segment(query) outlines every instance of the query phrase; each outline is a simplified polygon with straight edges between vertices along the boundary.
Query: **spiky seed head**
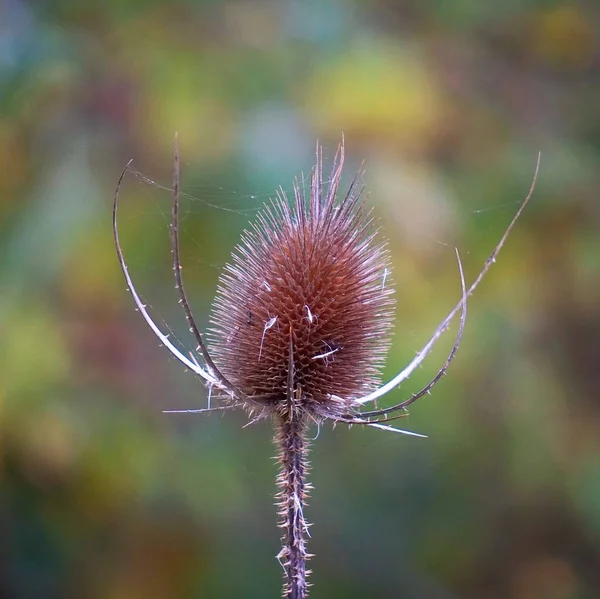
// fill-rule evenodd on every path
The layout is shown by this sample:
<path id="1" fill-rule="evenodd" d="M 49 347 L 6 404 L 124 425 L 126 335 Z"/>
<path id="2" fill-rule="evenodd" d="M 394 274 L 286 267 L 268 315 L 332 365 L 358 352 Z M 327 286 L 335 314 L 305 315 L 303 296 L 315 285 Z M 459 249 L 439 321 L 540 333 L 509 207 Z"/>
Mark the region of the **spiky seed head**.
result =
<path id="1" fill-rule="evenodd" d="M 338 192 L 344 157 L 343 144 L 336 154 L 329 179 L 324 185 L 322 174 L 322 151 L 317 147 L 317 161 L 313 171 L 308 197 L 297 183 L 294 187 L 294 199 L 291 205 L 283 191 L 261 210 L 250 230 L 245 231 L 221 277 L 211 316 L 209 339 L 214 360 L 225 376 L 248 396 L 262 396 L 264 402 L 275 410 L 286 401 L 291 380 L 296 399 L 313 415 L 336 414 L 352 405 L 353 398 L 367 394 L 378 383 L 381 367 L 389 346 L 394 307 L 393 292 L 388 276 L 390 269 L 389 256 L 384 242 L 379 237 L 370 211 L 364 208 L 358 174 L 346 194 L 340 198 Z"/>

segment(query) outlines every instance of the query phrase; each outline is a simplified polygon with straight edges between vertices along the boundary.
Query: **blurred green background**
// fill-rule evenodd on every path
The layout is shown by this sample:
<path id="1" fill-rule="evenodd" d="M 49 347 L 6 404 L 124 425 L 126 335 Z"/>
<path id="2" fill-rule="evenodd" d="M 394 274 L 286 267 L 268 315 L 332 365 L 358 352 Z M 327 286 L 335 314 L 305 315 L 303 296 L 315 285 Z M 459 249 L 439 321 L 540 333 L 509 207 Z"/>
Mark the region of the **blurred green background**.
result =
<path id="1" fill-rule="evenodd" d="M 218 276 L 245 226 L 278 185 L 290 190 L 294 175 L 310 172 L 317 138 L 330 161 L 343 132 L 346 138 L 348 179 L 365 159 L 367 189 L 393 253 L 398 317 L 386 377 L 410 360 L 461 295 L 453 248 L 460 247 L 469 281 L 475 276 L 528 190 L 538 150 L 543 156 L 535 197 L 472 302 L 460 355 L 432 395 L 414 405 L 401 426 L 429 435 L 428 441 L 355 428 L 325 426 L 312 446 L 314 493 L 306 515 L 312 523 L 313 598 L 579 599 L 600 597 L 600 7 L 599 3 L 531 0 L 498 2 L 358 0 L 112 1 L 99 2 L 3 0 L 0 9 L 0 598 L 276 598 L 280 591 L 271 432 L 266 421 L 242 430 L 244 415 L 165 415 L 162 409 L 205 407 L 206 390 L 162 349 L 131 303 L 113 250 L 110 220 L 112 193 L 123 164 L 135 158 L 122 189 L 121 236 L 132 275 L 158 322 L 171 330 L 185 352 L 194 347 L 177 302 L 170 263 L 168 231 L 173 136 L 178 130 L 182 157 L 182 253 L 187 286 L 201 328 L 205 328 Z M 437 370 L 453 340 L 450 332 L 418 374 L 386 400 L 394 403 L 421 387 Z"/>

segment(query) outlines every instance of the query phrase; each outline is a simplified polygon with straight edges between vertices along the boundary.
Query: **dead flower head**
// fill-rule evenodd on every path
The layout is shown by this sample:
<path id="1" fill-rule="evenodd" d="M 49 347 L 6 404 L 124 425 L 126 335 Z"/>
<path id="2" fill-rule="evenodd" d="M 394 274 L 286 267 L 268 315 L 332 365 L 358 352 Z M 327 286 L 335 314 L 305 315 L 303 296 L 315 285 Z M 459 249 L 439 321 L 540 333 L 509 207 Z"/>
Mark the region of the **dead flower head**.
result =
<path id="1" fill-rule="evenodd" d="M 389 255 L 369 209 L 364 204 L 359 172 L 345 192 L 339 190 L 344 158 L 344 144 L 339 145 L 330 174 L 324 181 L 320 146 L 308 189 L 295 182 L 292 201 L 282 190 L 260 212 L 251 228 L 246 231 L 221 277 L 212 312 L 207 341 L 197 326 L 183 285 L 178 243 L 179 157 L 175 146 L 171 242 L 176 286 L 191 331 L 197 343 L 196 355 L 185 356 L 155 324 L 134 287 L 118 240 L 117 217 L 119 187 L 129 164 L 121 175 L 114 197 L 113 232 L 119 262 L 136 306 L 161 343 L 190 370 L 222 401 L 218 406 L 184 412 L 204 412 L 242 407 L 250 414 L 252 421 L 272 417 L 280 465 L 278 503 L 283 547 L 278 557 L 284 570 L 284 596 L 302 599 L 307 593 L 306 524 L 303 511 L 309 485 L 305 482 L 308 446 L 306 431 L 310 420 L 320 424 L 323 420 L 363 425 L 415 436 L 423 436 L 391 426 L 388 422 L 406 415 L 406 407 L 431 390 L 444 374 L 456 354 L 465 326 L 468 296 L 475 290 L 497 255 L 532 194 L 538 169 L 537 165 L 531 190 L 472 285 L 466 289 L 460 258 L 457 254 L 462 293 L 459 301 L 413 360 L 386 384 L 379 385 L 380 370 L 389 346 L 394 313 L 393 289 L 389 282 Z M 423 390 L 392 406 L 377 408 L 372 404 L 402 383 L 420 365 L 458 311 L 461 315 L 455 342 L 444 364 Z"/>

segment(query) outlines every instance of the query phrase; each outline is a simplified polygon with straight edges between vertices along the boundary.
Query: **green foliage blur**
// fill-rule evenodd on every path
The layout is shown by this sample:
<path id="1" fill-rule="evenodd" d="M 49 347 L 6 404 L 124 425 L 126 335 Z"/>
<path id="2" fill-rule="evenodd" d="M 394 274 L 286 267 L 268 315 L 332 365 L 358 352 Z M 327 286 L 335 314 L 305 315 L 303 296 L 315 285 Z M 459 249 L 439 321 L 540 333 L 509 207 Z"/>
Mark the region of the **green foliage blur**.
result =
<path id="1" fill-rule="evenodd" d="M 165 409 L 206 407 L 206 389 L 167 354 L 135 311 L 116 261 L 110 225 L 113 188 L 127 159 L 135 160 L 122 188 L 120 228 L 130 272 L 156 319 L 186 353 L 194 348 L 174 292 L 168 241 L 173 137 L 178 131 L 182 158 L 182 256 L 187 287 L 201 329 L 206 328 L 218 277 L 244 227 L 279 185 L 289 191 L 294 176 L 310 172 L 317 138 L 324 144 L 326 162 L 345 134 L 348 180 L 364 159 L 369 197 L 393 252 L 398 317 L 386 377 L 410 360 L 461 295 L 453 247 L 460 248 L 469 281 L 474 278 L 526 194 L 539 150 L 543 156 L 535 197 L 470 305 L 466 331 L 457 360 L 432 395 L 414 405 L 401 427 L 430 435 L 426 441 L 372 430 L 323 427 L 313 444 L 311 477 L 315 487 L 310 503 L 313 598 L 376 599 L 588 599 L 600 597 L 600 3 L 526 0 L 505 2 L 344 0 L 112 0 L 100 2 L 4 0 L 0 14 L 0 598 L 168 599 L 279 597 L 280 588 L 271 433 L 267 421 L 243 429 L 244 414 L 162 414 Z M 394 403 L 420 388 L 436 371 L 452 343 L 452 330 L 415 376 L 385 400 Z"/>

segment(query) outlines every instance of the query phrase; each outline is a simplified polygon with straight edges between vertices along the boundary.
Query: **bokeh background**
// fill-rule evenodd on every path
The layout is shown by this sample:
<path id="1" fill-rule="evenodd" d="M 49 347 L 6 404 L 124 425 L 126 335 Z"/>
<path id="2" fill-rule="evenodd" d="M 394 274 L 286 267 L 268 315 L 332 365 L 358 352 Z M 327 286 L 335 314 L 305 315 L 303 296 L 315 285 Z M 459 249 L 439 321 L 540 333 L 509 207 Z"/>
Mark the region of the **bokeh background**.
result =
<path id="1" fill-rule="evenodd" d="M 285 0 L 188 1 L 112 0 L 103 2 L 2 0 L 0 14 L 0 596 L 12 599 L 261 598 L 279 596 L 281 573 L 273 503 L 275 467 L 268 422 L 243 429 L 245 415 L 165 415 L 161 409 L 206 407 L 205 388 L 166 353 L 135 311 L 115 258 L 110 225 L 112 192 L 126 160 L 135 159 L 122 187 L 120 233 L 130 270 L 153 315 L 187 353 L 193 346 L 174 292 L 168 241 L 173 136 L 179 132 L 182 161 L 182 251 L 187 288 L 201 328 L 205 328 L 220 272 L 245 225 L 279 185 L 290 190 L 294 175 L 309 174 L 317 138 L 324 144 L 327 162 L 345 133 L 348 179 L 365 159 L 365 184 L 393 253 L 398 316 L 386 376 L 411 359 L 461 295 L 453 247 L 460 247 L 469 281 L 473 279 L 527 192 L 539 150 L 543 160 L 534 198 L 484 283 L 473 297 L 460 354 L 432 395 L 414 405 L 401 426 L 430 435 L 426 441 L 372 430 L 323 427 L 313 445 L 311 520 L 314 598 L 583 599 L 600 597 L 600 7 L 591 1 Z M 436 371 L 452 342 L 452 331 L 411 381 L 386 399 L 392 403 L 420 388 Z"/>

